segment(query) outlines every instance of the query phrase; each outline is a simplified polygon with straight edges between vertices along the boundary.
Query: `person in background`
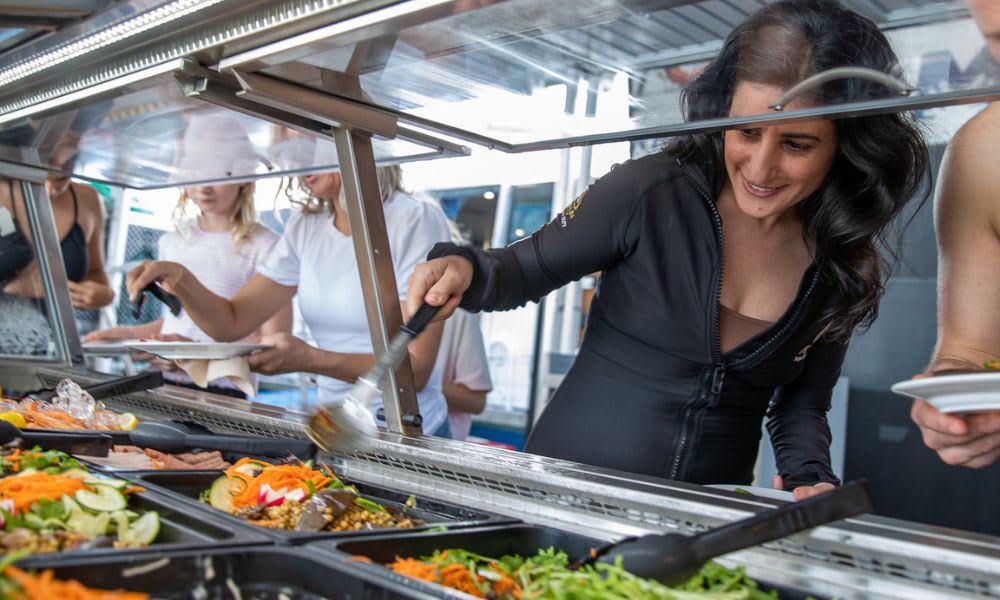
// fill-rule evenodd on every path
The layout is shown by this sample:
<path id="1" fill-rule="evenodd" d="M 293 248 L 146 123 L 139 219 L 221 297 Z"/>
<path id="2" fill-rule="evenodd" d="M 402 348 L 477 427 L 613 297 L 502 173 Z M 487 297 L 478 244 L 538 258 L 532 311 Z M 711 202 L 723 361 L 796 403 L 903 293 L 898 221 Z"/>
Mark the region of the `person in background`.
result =
<path id="1" fill-rule="evenodd" d="M 171 261 L 183 265 L 213 293 L 229 299 L 244 286 L 280 238 L 274 231 L 257 222 L 254 204 L 254 183 L 247 183 L 224 184 L 183 189 L 174 212 L 175 231 L 164 234 L 159 240 L 158 260 Z M 198 327 L 185 311 L 176 316 L 165 310 L 163 318 L 141 325 L 115 327 L 91 333 L 84 338 L 85 342 L 131 339 L 153 339 L 167 341 L 188 341 L 209 342 L 214 340 Z M 266 335 L 291 331 L 292 321 L 291 303 L 287 302 L 252 335 Z M 184 386 L 199 389 L 186 374 L 177 371 L 172 362 L 156 360 L 157 366 L 166 371 L 163 376 Z M 246 396 L 226 381 L 221 379 L 209 384 L 208 391 L 239 397 Z"/>
<path id="2" fill-rule="evenodd" d="M 448 406 L 450 431 L 452 439 L 463 441 L 468 438 L 471 428 L 473 415 L 482 413 L 486 406 L 486 396 L 493 388 L 478 314 L 458 309 L 445 323 L 438 358 L 438 367 L 442 374 L 442 389 Z"/>
<path id="3" fill-rule="evenodd" d="M 104 209 L 97 193 L 92 187 L 71 182 L 69 176 L 61 173 L 50 173 L 45 180 L 45 188 L 50 199 L 69 289 L 72 305 L 79 310 L 95 310 L 110 304 L 114 297 L 104 267 L 103 248 L 104 226 Z M 29 237 L 29 227 L 27 214 L 19 187 L 7 179 L 0 186 L 0 221 L 8 224 L 0 261 L 0 271 L 3 275 L 3 294 L 39 299 L 44 294 Z"/>
<path id="4" fill-rule="evenodd" d="M 938 339 L 931 362 L 921 377 L 949 371 L 982 371 L 985 361 L 1000 359 L 1000 213 L 997 191 L 1000 187 L 1000 171 L 996 168 L 995 153 L 1000 143 L 1000 103 L 992 103 L 961 127 L 949 144 L 941 165 L 936 192 L 935 220 L 939 248 Z M 975 468 L 990 466 L 1000 457 L 1000 410 L 961 415 L 941 413 L 926 401 L 917 399 L 912 405 L 911 417 L 921 431 L 925 444 L 936 452 L 945 463 Z M 969 8 L 995 60 L 1000 64 L 1000 3 L 995 0 L 968 0 Z"/>
<path id="5" fill-rule="evenodd" d="M 159 280 L 177 295 L 194 322 L 214 339 L 226 341 L 244 338 L 298 294 L 299 307 L 316 347 L 288 333 L 265 335 L 260 342 L 275 347 L 249 356 L 251 369 L 266 374 L 301 372 L 317 373 L 320 402 L 336 402 L 342 399 L 356 379 L 373 366 L 372 347 L 357 262 L 339 172 L 311 174 L 298 180 L 297 186 L 285 188 L 291 200 L 301 209 L 291 217 L 278 244 L 246 284 L 229 300 L 213 293 L 189 270 L 176 262 L 158 261 L 145 263 L 127 275 L 127 289 L 133 297 L 148 283 Z M 407 293 L 406 276 L 436 242 L 450 239 L 446 218 L 438 206 L 417 199 L 403 191 L 399 166 L 378 168 L 378 174 L 389 243 L 400 295 Z M 440 372 L 434 369 L 442 326 L 434 323 L 410 344 L 409 351 L 424 429 L 428 434 L 448 436 L 447 409 L 441 390 Z"/>
<path id="6" fill-rule="evenodd" d="M 887 227 L 927 181 L 929 160 L 926 144 L 905 113 L 748 125 L 725 131 L 683 135 L 662 151 L 613 168 L 539 231 L 509 247 L 485 251 L 441 243 L 411 277 L 408 310 L 424 302 L 444 307 L 438 317 L 446 318 L 457 305 L 471 311 L 508 309 L 536 300 L 566 283 L 599 270 L 602 274 L 578 357 L 532 431 L 526 446 L 528 452 L 636 473 L 698 483 L 750 484 L 765 416 L 781 476 L 776 483 L 801 499 L 833 488 L 838 481 L 830 466 L 827 414 L 850 336 L 875 318 L 887 269 L 881 254 Z M 862 66 L 898 76 L 902 69 L 886 38 L 872 22 L 830 0 L 794 0 L 771 3 L 751 15 L 728 35 L 718 55 L 684 92 L 688 120 L 765 115 L 786 91 L 807 77 L 841 66 Z M 847 78 L 831 80 L 789 101 L 790 110 L 887 97 L 892 91 L 865 79 Z"/>

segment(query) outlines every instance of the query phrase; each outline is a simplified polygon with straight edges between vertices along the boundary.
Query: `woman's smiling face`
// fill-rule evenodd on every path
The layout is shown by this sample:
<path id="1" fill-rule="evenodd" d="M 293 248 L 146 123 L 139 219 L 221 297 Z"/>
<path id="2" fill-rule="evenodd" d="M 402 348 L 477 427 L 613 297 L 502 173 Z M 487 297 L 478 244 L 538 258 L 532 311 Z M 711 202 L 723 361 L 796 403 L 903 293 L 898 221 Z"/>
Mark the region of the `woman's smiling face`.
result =
<path id="1" fill-rule="evenodd" d="M 742 212 L 751 217 L 765 219 L 779 219 L 821 186 L 830 170 L 837 150 L 837 132 L 833 121 L 818 119 L 809 121 L 791 123 L 750 125 L 725 132 L 724 141 L 725 164 L 737 205 Z M 777 86 L 739 82 L 736 87 L 729 115 L 736 117 L 771 113 L 770 108 L 785 90 Z M 806 107 L 806 102 L 794 101 L 788 106 L 792 109 Z"/>

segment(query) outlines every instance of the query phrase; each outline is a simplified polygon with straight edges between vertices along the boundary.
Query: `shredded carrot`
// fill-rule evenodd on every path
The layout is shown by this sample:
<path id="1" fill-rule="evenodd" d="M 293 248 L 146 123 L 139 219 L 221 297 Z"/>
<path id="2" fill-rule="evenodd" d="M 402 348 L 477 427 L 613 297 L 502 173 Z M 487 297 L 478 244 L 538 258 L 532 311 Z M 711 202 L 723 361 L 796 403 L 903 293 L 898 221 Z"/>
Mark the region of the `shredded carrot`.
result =
<path id="1" fill-rule="evenodd" d="M 500 578 L 495 581 L 489 581 L 477 573 L 471 571 L 468 565 L 457 563 L 441 566 L 413 558 L 401 558 L 397 556 L 395 561 L 386 566 L 398 573 L 417 579 L 446 586 L 466 593 L 478 598 L 483 598 L 487 597 L 481 589 L 484 584 L 488 584 L 493 595 L 497 597 L 511 596 L 520 599 L 522 591 L 519 585 L 499 567 L 495 561 L 490 564 L 494 567 L 493 572 Z M 446 558 L 448 551 L 443 551 L 440 558 Z"/>
<path id="2" fill-rule="evenodd" d="M 21 469 L 20 464 L 23 454 L 24 454 L 21 448 L 17 448 L 9 454 L 3 457 L 4 460 L 11 464 L 11 468 L 14 473 L 20 472 Z"/>
<path id="3" fill-rule="evenodd" d="M 345 559 L 352 562 L 356 562 L 368 564 L 372 564 L 373 560 L 365 556 L 357 555 L 353 555 Z"/>
<path id="4" fill-rule="evenodd" d="M 72 494 L 81 489 L 93 490 L 92 488 L 83 483 L 82 479 L 64 475 L 56 475 L 39 472 L 24 475 L 8 477 L 0 480 L 0 498 L 13 500 L 16 512 L 29 509 L 33 503 L 41 499 L 52 500 L 57 500 L 68 494 Z"/>
<path id="5" fill-rule="evenodd" d="M 38 574 L 31 574 L 9 565 L 4 571 L 4 575 L 14 581 L 21 589 L 23 593 L 19 596 L 15 596 L 15 600 L 148 600 L 150 596 L 144 593 L 130 592 L 119 590 L 99 590 L 88 588 L 75 580 L 60 581 L 55 578 L 52 570 L 46 570 Z"/>
<path id="6" fill-rule="evenodd" d="M 311 490 L 319 490 L 324 488 L 333 480 L 320 472 L 302 465 L 272 465 L 267 467 L 255 477 L 251 478 L 245 489 L 233 496 L 233 507 L 253 506 L 259 504 L 260 487 L 266 484 L 273 490 L 280 490 L 284 488 L 290 491 L 294 489 L 300 489 L 310 494 L 310 482 L 312 485 Z"/>
<path id="7" fill-rule="evenodd" d="M 146 491 L 144 487 L 138 486 L 131 486 L 123 489 L 122 492 L 125 495 L 136 493 L 141 493 Z"/>

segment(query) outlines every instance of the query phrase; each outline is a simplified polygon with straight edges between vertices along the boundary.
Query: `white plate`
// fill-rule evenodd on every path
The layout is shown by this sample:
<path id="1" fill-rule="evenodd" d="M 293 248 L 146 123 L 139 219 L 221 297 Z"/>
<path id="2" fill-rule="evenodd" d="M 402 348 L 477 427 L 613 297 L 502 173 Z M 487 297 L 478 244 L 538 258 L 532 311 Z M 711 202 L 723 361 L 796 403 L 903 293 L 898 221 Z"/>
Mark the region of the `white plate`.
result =
<path id="1" fill-rule="evenodd" d="M 707 487 L 731 491 L 742 490 L 754 496 L 790 501 L 794 499 L 792 492 L 770 488 L 744 485 L 728 484 L 711 484 L 706 486 Z"/>
<path id="2" fill-rule="evenodd" d="M 268 345 L 243 343 L 210 343 L 188 342 L 145 341 L 128 344 L 130 348 L 146 352 L 167 360 L 190 359 L 225 359 L 240 356 L 248 355 L 255 351 L 273 347 Z"/>
<path id="3" fill-rule="evenodd" d="M 891 389 L 898 394 L 925 399 L 941 412 L 970 412 L 1000 410 L 1000 371 L 950 375 L 944 375 L 900 382 L 893 385 Z"/>
<path id="4" fill-rule="evenodd" d="M 89 342 L 81 345 L 85 353 L 104 356 L 128 354 L 130 345 L 137 343 L 141 343 L 141 340 L 135 339 L 130 340 L 125 340 L 103 341 Z"/>

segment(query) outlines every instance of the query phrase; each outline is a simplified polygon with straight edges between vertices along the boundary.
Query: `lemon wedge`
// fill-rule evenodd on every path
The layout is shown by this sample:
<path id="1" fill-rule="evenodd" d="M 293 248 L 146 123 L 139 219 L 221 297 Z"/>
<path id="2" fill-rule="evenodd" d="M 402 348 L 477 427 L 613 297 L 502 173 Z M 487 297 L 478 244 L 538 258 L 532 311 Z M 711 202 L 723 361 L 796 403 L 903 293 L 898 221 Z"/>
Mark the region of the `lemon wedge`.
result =
<path id="1" fill-rule="evenodd" d="M 23 428 L 27 426 L 27 422 L 23 416 L 16 412 L 9 411 L 7 412 L 0 413 L 0 420 L 3 420 L 9 422 L 19 428 Z"/>
<path id="2" fill-rule="evenodd" d="M 120 421 L 121 429 L 129 431 L 133 430 L 137 425 L 139 421 L 135 415 L 131 413 L 122 413 L 120 416 Z"/>

